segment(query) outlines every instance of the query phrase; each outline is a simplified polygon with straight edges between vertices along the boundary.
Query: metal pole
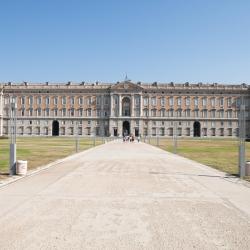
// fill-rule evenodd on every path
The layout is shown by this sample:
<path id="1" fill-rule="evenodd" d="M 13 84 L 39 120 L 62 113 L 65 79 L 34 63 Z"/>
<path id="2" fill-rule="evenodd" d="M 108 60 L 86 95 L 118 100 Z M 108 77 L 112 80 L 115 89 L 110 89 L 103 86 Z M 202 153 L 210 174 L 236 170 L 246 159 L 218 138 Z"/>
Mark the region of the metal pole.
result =
<path id="1" fill-rule="evenodd" d="M 16 103 L 12 102 L 11 101 L 9 110 L 10 114 L 10 127 L 9 125 L 10 132 L 9 130 L 10 136 L 10 151 L 9 168 L 9 174 L 11 175 L 15 175 L 16 173 Z"/>
<path id="2" fill-rule="evenodd" d="M 174 126 L 173 137 L 173 153 L 176 154 L 177 154 L 177 122 L 174 122 Z"/>
<path id="3" fill-rule="evenodd" d="M 77 127 L 78 124 L 76 120 L 75 125 L 75 148 L 76 154 L 79 150 L 79 139 L 78 126 Z"/>
<path id="4" fill-rule="evenodd" d="M 245 135 L 246 131 L 245 120 L 245 109 L 244 100 L 242 96 L 241 101 L 239 117 L 239 172 L 240 178 L 243 178 L 245 175 Z"/>

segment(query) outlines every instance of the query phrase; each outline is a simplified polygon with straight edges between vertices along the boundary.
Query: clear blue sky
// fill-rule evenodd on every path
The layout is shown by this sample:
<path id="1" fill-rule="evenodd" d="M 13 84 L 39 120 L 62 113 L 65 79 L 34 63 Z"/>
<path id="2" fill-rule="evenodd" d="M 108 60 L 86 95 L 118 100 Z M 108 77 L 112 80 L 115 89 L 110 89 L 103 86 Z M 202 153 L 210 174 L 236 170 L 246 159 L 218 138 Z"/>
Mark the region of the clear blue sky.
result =
<path id="1" fill-rule="evenodd" d="M 91 81 L 112 82 L 123 80 L 126 72 L 129 78 L 135 81 L 150 82 L 154 81 L 163 82 L 188 82 L 250 83 L 250 0 L 66 0 L 0 0 L 0 82 L 12 81 L 44 82 Z"/>

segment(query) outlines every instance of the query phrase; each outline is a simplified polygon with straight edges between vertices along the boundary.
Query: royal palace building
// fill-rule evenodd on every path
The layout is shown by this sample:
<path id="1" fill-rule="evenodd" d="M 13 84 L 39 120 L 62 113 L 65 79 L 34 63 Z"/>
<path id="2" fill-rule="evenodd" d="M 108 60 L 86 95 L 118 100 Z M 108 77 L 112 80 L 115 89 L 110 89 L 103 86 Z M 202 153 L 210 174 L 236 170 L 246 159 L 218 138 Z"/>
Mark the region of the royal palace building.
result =
<path id="1" fill-rule="evenodd" d="M 246 127 L 246 137 L 250 138 L 250 86 L 245 84 L 237 85 L 205 84 L 201 83 L 195 84 L 186 83 L 182 84 L 169 83 L 163 84 L 156 83 L 146 84 L 140 82 L 134 83 L 126 79 L 125 81 L 114 84 L 94 83 L 80 83 L 54 84 L 50 83 L 40 84 L 32 84 L 25 82 L 21 84 L 6 83 L 0 85 L 0 136 L 10 134 L 10 109 L 15 102 L 16 132 L 18 136 L 119 136 L 130 134 L 145 136 L 172 136 L 175 132 L 178 136 L 191 137 L 235 137 L 239 135 L 239 119 L 240 107 L 245 107 Z"/>

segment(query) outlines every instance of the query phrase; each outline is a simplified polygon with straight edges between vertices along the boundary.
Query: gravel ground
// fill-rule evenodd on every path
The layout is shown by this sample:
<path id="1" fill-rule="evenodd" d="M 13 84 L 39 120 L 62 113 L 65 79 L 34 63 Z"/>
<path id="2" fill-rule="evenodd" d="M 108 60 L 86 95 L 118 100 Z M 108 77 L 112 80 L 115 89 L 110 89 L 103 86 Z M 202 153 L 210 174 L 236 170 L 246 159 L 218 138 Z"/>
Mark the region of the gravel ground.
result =
<path id="1" fill-rule="evenodd" d="M 58 249 L 186 249 L 250 249 L 250 186 L 245 182 L 190 160 L 177 156 L 143 143 L 125 143 L 118 141 L 105 144 L 77 155 L 57 165 L 39 173 L 6 186 L 0 189 L 0 250 Z"/>

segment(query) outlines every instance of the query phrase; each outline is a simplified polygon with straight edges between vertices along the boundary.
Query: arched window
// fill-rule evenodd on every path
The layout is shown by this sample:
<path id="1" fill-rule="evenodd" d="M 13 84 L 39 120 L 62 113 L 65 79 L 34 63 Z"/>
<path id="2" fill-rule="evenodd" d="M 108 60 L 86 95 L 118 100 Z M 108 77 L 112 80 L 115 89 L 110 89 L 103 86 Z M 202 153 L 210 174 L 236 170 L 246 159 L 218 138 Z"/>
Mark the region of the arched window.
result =
<path id="1" fill-rule="evenodd" d="M 125 116 L 130 116 L 131 113 L 130 100 L 128 97 L 124 97 L 126 98 L 123 98 L 122 103 L 122 115 Z"/>

